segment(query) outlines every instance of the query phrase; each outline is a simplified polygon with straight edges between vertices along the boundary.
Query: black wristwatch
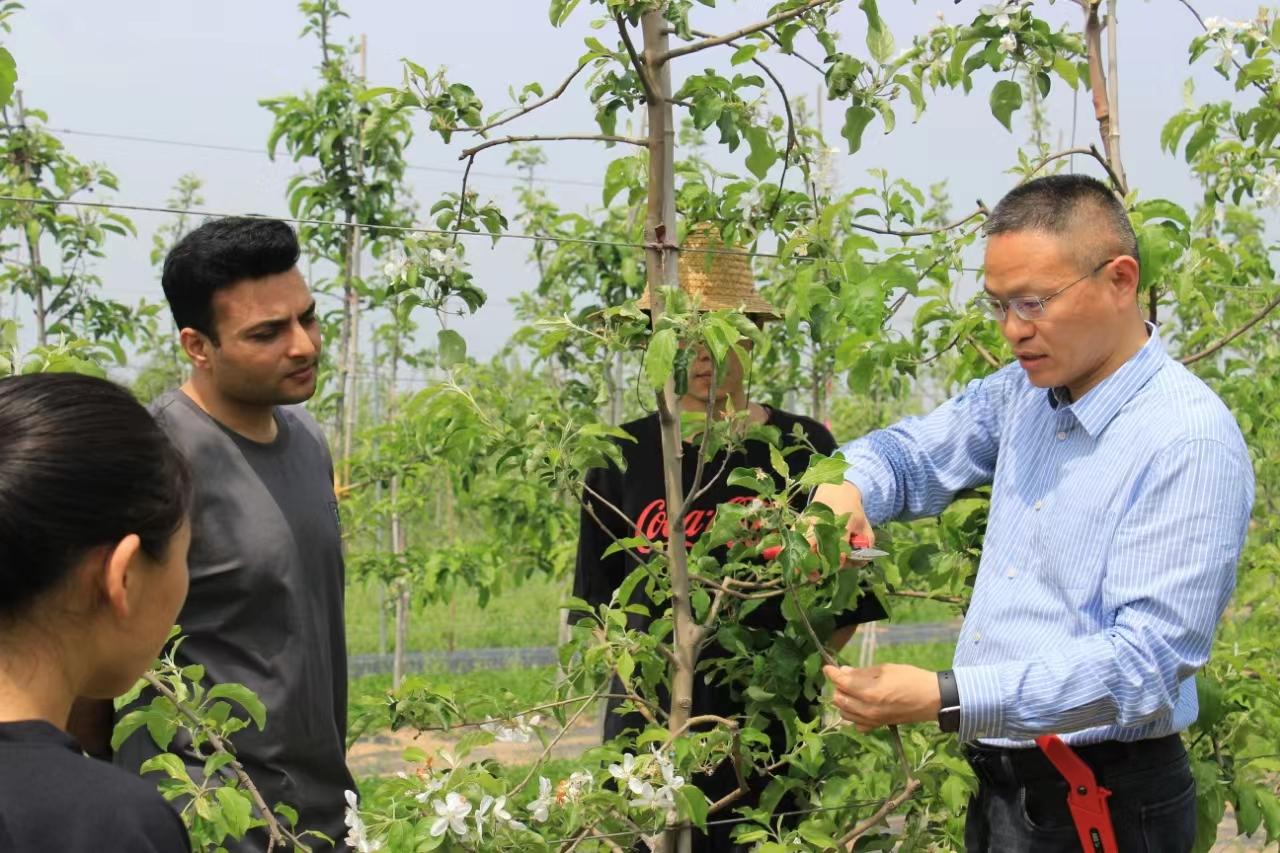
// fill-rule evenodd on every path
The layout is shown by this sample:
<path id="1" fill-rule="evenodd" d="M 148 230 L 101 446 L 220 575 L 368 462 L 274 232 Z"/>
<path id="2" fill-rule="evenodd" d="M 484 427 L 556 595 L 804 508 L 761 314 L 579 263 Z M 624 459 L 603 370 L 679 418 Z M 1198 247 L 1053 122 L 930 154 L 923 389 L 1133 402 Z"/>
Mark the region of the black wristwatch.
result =
<path id="1" fill-rule="evenodd" d="M 957 683 L 952 670 L 945 670 L 937 673 L 938 683 L 941 701 L 941 706 L 938 716 L 938 721 L 942 732 L 957 732 L 960 724 L 960 701 Z"/>

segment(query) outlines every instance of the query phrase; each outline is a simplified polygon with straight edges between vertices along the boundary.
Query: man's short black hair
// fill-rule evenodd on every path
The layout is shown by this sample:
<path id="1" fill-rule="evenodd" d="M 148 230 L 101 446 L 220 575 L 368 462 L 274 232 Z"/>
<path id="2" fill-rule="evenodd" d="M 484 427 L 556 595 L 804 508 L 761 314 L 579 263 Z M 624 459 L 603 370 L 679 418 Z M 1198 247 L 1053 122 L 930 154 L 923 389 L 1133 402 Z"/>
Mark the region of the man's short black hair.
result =
<path id="1" fill-rule="evenodd" d="M 301 253 L 296 232 L 281 220 L 247 217 L 228 217 L 207 222 L 183 237 L 167 256 L 162 271 L 162 286 L 178 329 L 193 328 L 217 342 L 212 309 L 212 298 L 215 291 L 241 282 L 286 272 L 295 266 Z"/>
<path id="2" fill-rule="evenodd" d="M 982 228 L 987 238 L 1005 233 L 1035 231 L 1073 241 L 1072 251 L 1081 256 L 1082 263 L 1091 265 L 1102 260 L 1101 254 L 1114 256 L 1127 255 L 1140 262 L 1137 238 L 1122 202 L 1104 183 L 1090 176 L 1074 174 L 1057 174 L 1034 179 L 1010 191 L 996 206 Z M 1077 239 L 1086 234 L 1092 239 Z"/>

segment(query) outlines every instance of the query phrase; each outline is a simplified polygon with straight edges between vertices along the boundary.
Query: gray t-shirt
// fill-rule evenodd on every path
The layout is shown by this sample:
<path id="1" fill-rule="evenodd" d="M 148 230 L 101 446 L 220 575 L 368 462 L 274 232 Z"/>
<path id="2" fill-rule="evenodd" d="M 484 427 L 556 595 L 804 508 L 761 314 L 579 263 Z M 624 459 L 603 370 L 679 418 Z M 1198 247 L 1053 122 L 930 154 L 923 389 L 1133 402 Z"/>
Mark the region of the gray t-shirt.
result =
<path id="1" fill-rule="evenodd" d="M 298 810 L 298 828 L 322 831 L 344 848 L 344 790 L 356 788 L 345 762 L 347 683 L 344 619 L 344 570 L 331 458 L 324 438 L 314 419 L 300 407 L 277 407 L 278 436 L 269 445 L 252 441 L 220 425 L 178 389 L 153 402 L 152 413 L 193 466 L 195 488 L 190 555 L 190 592 L 178 619 L 185 639 L 177 652 L 181 663 L 204 665 L 208 683 L 237 682 L 253 690 L 267 707 L 266 730 L 259 732 L 253 725 L 232 737 L 238 757 L 270 806 L 283 802 Z M 133 769 L 158 751 L 144 728 L 130 738 L 117 755 L 117 762 Z M 265 836 L 253 831 L 234 851 L 264 850 Z M 201 763 L 187 760 L 193 770 Z"/>

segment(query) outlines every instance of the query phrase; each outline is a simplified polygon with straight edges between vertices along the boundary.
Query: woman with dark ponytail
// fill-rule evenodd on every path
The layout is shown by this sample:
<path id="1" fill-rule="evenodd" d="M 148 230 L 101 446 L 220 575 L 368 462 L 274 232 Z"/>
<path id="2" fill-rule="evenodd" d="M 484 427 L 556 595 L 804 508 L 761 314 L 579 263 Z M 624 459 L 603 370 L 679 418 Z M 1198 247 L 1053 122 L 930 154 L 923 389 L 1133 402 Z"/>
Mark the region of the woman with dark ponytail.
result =
<path id="1" fill-rule="evenodd" d="M 180 819 L 150 784 L 107 763 L 87 758 L 65 728 L 76 697 L 110 699 L 128 690 L 161 649 L 186 594 L 190 477 L 182 458 L 150 416 L 127 391 L 105 380 L 70 374 L 43 374 L 0 379 L 0 851 L 172 853 L 191 849 Z"/>

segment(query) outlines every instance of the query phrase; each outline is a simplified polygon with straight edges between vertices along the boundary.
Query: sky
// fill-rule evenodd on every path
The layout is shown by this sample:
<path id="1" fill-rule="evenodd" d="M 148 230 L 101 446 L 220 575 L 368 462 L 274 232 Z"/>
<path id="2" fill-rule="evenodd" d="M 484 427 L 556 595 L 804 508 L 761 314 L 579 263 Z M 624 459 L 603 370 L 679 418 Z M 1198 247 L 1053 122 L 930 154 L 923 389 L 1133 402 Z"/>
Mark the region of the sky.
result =
<path id="1" fill-rule="evenodd" d="M 119 176 L 120 190 L 100 198 L 123 203 L 162 207 L 179 175 L 194 171 L 203 181 L 206 211 L 287 215 L 284 186 L 300 167 L 283 157 L 273 163 L 264 152 L 272 117 L 257 101 L 314 87 L 319 54 L 313 38 L 299 38 L 303 17 L 289 0 L 135 0 L 126 4 L 77 0 L 29 0 L 3 42 L 14 53 L 27 106 L 41 108 L 75 157 L 106 163 Z M 549 91 L 571 70 L 589 35 L 612 43 L 612 30 L 599 34 L 589 26 L 597 10 L 585 2 L 559 30 L 547 22 L 547 0 L 348 0 L 340 34 L 367 38 L 370 85 L 400 83 L 403 58 L 432 69 L 445 65 L 452 80 L 469 83 L 493 110 L 508 103 L 508 90 L 537 80 Z M 1123 155 L 1131 185 L 1143 195 L 1192 203 L 1198 194 L 1181 160 L 1159 151 L 1159 128 L 1183 105 L 1185 80 L 1195 77 L 1197 98 L 1224 98 L 1231 90 L 1205 63 L 1190 70 L 1185 47 L 1200 26 L 1179 0 L 1124 0 L 1119 4 L 1120 110 Z M 923 187 L 946 179 L 957 213 L 979 198 L 992 205 L 1015 181 L 1007 172 L 1028 132 L 1018 117 L 1010 134 L 992 117 L 985 101 L 992 81 L 984 78 L 971 95 L 939 92 L 920 121 L 911 124 L 909 106 L 900 107 L 898 129 L 887 137 L 873 124 L 859 153 L 834 158 L 839 185 L 848 189 L 865 182 L 868 168 L 884 168 Z M 477 282 L 490 296 L 478 315 L 452 324 L 467 337 L 472 354 L 483 357 L 495 352 L 515 329 L 509 297 L 537 284 L 524 242 L 475 240 L 467 251 Z M 604 167 L 621 153 L 590 142 L 545 144 L 548 164 L 537 173 L 555 202 L 566 211 L 598 207 Z M 138 238 L 113 240 L 98 268 L 108 294 L 130 302 L 162 299 L 157 269 L 150 264 L 151 235 L 168 217 L 158 213 L 135 213 Z M 457 190 L 462 172 L 456 155 L 468 143 L 419 133 L 407 153 L 411 190 L 425 212 L 443 191 Z M 970 21 L 978 3 L 881 1 L 881 11 L 901 46 L 934 24 L 939 11 L 953 22 Z M 1058 83 L 1047 100 L 1054 142 L 1085 145 L 1099 141 L 1089 98 Z M 596 131 L 585 91 L 577 80 L 562 99 L 508 127 L 514 133 Z M 494 148 L 478 157 L 470 186 L 514 210 L 515 171 L 505 164 L 507 149 Z M 766 16 L 770 1 L 721 2 L 716 10 L 695 6 L 695 28 L 727 32 Z M 815 97 L 823 81 L 814 70 L 788 57 L 775 57 L 772 64 L 791 93 Z M 865 18 L 852 0 L 846 0 L 834 18 L 841 42 L 851 54 L 864 55 Z M 1247 0 L 1202 0 L 1200 13 L 1244 20 L 1257 11 Z M 713 63 L 727 68 L 729 50 L 691 56 L 675 67 L 673 84 Z M 1040 14 L 1054 22 L 1078 23 L 1079 8 L 1073 1 L 1041 2 Z M 844 104 L 829 104 L 824 108 L 828 139 L 842 146 L 838 133 Z M 251 150 L 213 150 L 145 141 L 143 137 Z M 719 162 L 742 173 L 744 150 Z M 1080 158 L 1078 170 L 1097 172 Z M 435 321 L 422 317 L 429 335 Z"/>

